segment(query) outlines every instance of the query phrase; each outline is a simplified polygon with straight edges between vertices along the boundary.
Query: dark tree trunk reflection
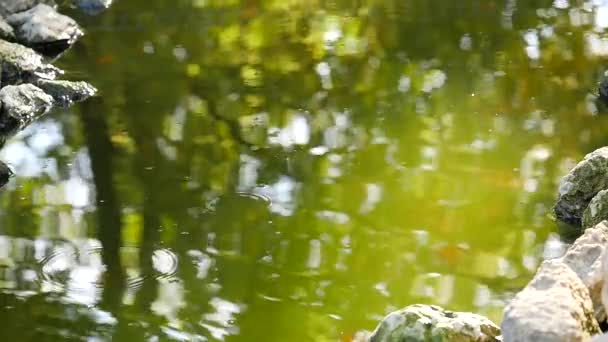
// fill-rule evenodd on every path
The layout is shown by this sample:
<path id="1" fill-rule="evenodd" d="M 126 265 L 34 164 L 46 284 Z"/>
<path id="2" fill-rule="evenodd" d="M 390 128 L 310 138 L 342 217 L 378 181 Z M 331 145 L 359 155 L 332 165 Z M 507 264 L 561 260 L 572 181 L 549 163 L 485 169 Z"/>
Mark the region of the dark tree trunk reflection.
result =
<path id="1" fill-rule="evenodd" d="M 97 235 L 102 245 L 102 259 L 106 267 L 102 305 L 108 307 L 112 311 L 119 308 L 124 290 L 125 278 L 121 264 L 120 256 L 122 220 L 120 206 L 113 179 L 113 161 L 114 149 L 112 145 L 104 108 L 102 100 L 94 99 L 82 105 L 81 118 L 83 124 L 85 137 L 88 148 L 96 191 L 96 201 L 98 222 Z"/>

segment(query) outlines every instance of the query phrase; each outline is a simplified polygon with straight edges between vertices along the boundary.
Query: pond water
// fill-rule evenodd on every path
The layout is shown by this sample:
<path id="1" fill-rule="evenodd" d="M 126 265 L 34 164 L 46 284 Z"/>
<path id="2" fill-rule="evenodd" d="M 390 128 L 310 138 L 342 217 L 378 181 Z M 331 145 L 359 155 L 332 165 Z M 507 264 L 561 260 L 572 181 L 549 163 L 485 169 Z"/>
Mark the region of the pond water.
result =
<path id="1" fill-rule="evenodd" d="M 558 230 L 551 214 L 559 179 L 586 153 L 608 143 L 608 118 L 595 102 L 593 93 L 604 74 L 608 52 L 608 1 L 554 0 L 436 1 L 418 0 L 354 1 L 262 0 L 118 0 L 110 10 L 93 18 L 62 8 L 81 23 L 88 34 L 58 62 L 70 78 L 87 79 L 100 89 L 100 96 L 64 112 L 55 111 L 8 142 L 0 154 L 18 174 L 0 194 L 0 335 L 6 340 L 181 341 L 348 341 L 358 329 L 372 329 L 387 312 L 414 303 L 435 303 L 450 309 L 478 312 L 499 323 L 504 305 L 530 279 L 540 261 L 560 251 Z"/>

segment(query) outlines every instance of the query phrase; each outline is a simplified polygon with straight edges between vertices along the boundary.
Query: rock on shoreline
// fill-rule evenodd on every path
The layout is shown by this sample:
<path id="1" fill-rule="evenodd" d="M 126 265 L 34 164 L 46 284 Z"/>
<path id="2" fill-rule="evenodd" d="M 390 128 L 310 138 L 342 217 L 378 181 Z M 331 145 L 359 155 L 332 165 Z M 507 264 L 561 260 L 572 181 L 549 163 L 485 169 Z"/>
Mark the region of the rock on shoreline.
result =
<path id="1" fill-rule="evenodd" d="M 84 33 L 73 19 L 57 12 L 57 4 L 51 0 L 0 0 L 0 144 L 55 107 L 66 107 L 95 95 L 97 90 L 88 83 L 80 81 L 56 80 L 65 72 L 46 61 L 50 58 L 56 58 L 72 46 Z M 110 6 L 112 0 L 75 0 L 74 4 L 81 7 L 84 11 L 100 11 Z M 4 163 L 0 162 L 0 188 L 7 182 L 12 173 Z"/>
<path id="2" fill-rule="evenodd" d="M 598 324 L 594 317 L 593 305 L 587 289 L 575 272 L 561 260 L 556 259 L 544 262 L 531 282 L 527 285 L 525 289 L 518 293 L 505 310 L 503 321 L 501 325 L 504 341 L 535 342 L 567 342 L 586 341 L 592 336 L 600 332 Z"/>
<path id="3" fill-rule="evenodd" d="M 488 319 L 482 316 L 471 313 L 449 311 L 434 305 L 415 304 L 389 314 L 383 320 L 369 338 L 369 342 L 399 342 L 403 341 L 420 342 L 430 341 L 445 342 L 453 341 L 470 342 L 490 342 L 499 341 L 500 328 Z"/>
<path id="4" fill-rule="evenodd" d="M 608 189 L 608 147 L 603 147 L 592 152 L 586 155 L 583 160 L 574 167 L 560 182 L 557 202 L 554 209 L 556 217 L 560 220 L 570 224 L 580 226 L 583 214 L 593 197 L 602 190 Z"/>

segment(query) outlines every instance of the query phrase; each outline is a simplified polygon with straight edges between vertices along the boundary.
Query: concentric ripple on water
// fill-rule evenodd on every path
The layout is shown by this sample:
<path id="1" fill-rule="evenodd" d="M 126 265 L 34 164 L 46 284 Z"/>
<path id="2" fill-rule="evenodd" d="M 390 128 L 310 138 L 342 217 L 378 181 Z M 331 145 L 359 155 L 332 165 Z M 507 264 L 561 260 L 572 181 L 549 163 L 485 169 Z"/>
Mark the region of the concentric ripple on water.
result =
<path id="1" fill-rule="evenodd" d="M 89 240 L 82 243 L 65 243 L 55 246 L 50 254 L 39 260 L 39 268 L 42 289 L 48 291 L 66 291 L 72 295 L 97 297 L 97 293 L 103 288 L 103 275 L 106 269 L 102 261 L 103 248 L 97 240 Z M 135 289 L 141 286 L 146 280 L 155 279 L 172 279 L 178 267 L 178 258 L 171 250 L 162 248 L 156 249 L 149 254 L 151 258 L 150 262 L 141 262 L 138 258 L 141 253 L 140 247 L 124 246 L 121 250 L 122 265 L 128 265 L 124 267 L 126 276 L 125 287 Z"/>

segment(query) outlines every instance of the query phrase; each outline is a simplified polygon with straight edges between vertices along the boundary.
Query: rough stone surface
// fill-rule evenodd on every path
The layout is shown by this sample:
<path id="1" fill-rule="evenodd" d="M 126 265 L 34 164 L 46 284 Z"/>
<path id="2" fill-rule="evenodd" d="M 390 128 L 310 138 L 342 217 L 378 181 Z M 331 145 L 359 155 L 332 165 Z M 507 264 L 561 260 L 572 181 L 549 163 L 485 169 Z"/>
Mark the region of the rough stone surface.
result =
<path id="1" fill-rule="evenodd" d="M 0 15 L 5 17 L 18 12 L 22 12 L 30 9 L 39 4 L 45 4 L 55 6 L 54 0 L 0 0 Z"/>
<path id="2" fill-rule="evenodd" d="M 59 13 L 53 8 L 44 4 L 39 4 L 34 7 L 26 11 L 13 14 L 7 17 L 6 21 L 13 27 L 17 41 L 35 49 L 43 53 L 54 55 L 62 52 L 73 44 L 83 33 L 77 23 L 71 18 Z"/>
<path id="3" fill-rule="evenodd" d="M 57 106 L 67 107 L 73 104 L 73 103 L 83 101 L 94 95 L 97 91 L 95 88 L 86 82 L 82 81 L 75 82 L 62 80 L 39 80 L 36 85 L 46 93 L 52 96 Z"/>
<path id="4" fill-rule="evenodd" d="M 0 16 L 0 39 L 8 40 L 11 41 L 15 39 L 15 36 L 13 28 L 2 18 Z"/>
<path id="5" fill-rule="evenodd" d="M 31 84 L 23 84 L 16 86 L 6 86 L 0 90 L 0 102 L 2 106 L 0 113 L 0 133 L 4 136 L 10 136 L 23 128 L 49 111 L 53 105 L 53 98 L 41 89 Z"/>
<path id="6" fill-rule="evenodd" d="M 582 221 L 582 227 L 586 228 L 594 226 L 599 223 L 607 219 L 608 219 L 608 190 L 602 190 L 595 195 L 590 202 L 585 210 L 583 214 Z"/>
<path id="7" fill-rule="evenodd" d="M 416 342 L 431 341 L 444 342 L 453 341 L 466 342 L 471 341 L 480 342 L 499 341 L 500 328 L 488 319 L 482 316 L 470 313 L 447 311 L 437 306 L 416 304 L 394 312 L 385 317 L 372 334 L 369 340 L 371 342 L 397 342 L 406 341 Z"/>
<path id="8" fill-rule="evenodd" d="M 602 263 L 604 252 L 608 243 L 608 226 L 604 223 L 600 223 L 593 227 L 585 230 L 584 234 L 575 241 L 562 258 L 563 262 L 571 268 L 578 276 L 587 288 L 594 307 L 595 316 L 598 321 L 603 321 L 606 317 L 606 312 L 602 304 L 602 288 L 604 281 Z"/>
<path id="9" fill-rule="evenodd" d="M 504 341 L 531 342 L 569 342 L 586 341 L 592 336 L 600 332 L 599 327 L 594 315 L 593 306 L 587 289 L 585 285 L 573 270 L 560 259 L 544 261 L 532 281 L 520 292 L 513 299 L 505 309 L 503 320 L 501 327 Z"/>
<path id="10" fill-rule="evenodd" d="M 602 256 L 601 275 L 603 279 L 602 289 L 601 294 L 601 301 L 603 305 L 605 312 L 608 312 L 608 252 L 604 251 L 603 255 Z"/>
<path id="11" fill-rule="evenodd" d="M 94 95 L 97 90 L 88 83 L 55 80 L 63 71 L 46 62 L 41 54 L 55 58 L 68 48 L 83 34 L 77 23 L 72 19 L 57 12 L 55 0 L 0 0 L 0 148 L 9 137 L 46 113 L 54 106 L 68 107 L 75 102 L 84 100 Z M 65 0 L 61 5 L 72 4 L 89 14 L 95 14 L 109 7 L 113 0 Z M 7 183 L 12 173 L 8 167 L 0 161 L 0 188 Z"/>
<path id="12" fill-rule="evenodd" d="M 0 40 L 0 48 L 1 78 L 2 86 L 8 84 L 25 83 L 34 81 L 38 79 L 53 79 L 64 72 L 59 69 L 44 62 L 42 56 L 31 49 L 18 44 Z"/>
<path id="13" fill-rule="evenodd" d="M 592 198 L 600 191 L 608 188 L 608 147 L 603 147 L 589 154 L 578 164 L 561 180 L 559 188 L 558 200 L 554 209 L 557 218 L 565 222 L 576 225 L 580 225 L 583 213 Z"/>

